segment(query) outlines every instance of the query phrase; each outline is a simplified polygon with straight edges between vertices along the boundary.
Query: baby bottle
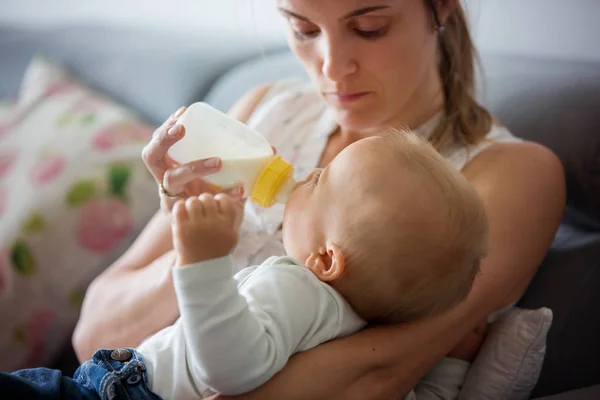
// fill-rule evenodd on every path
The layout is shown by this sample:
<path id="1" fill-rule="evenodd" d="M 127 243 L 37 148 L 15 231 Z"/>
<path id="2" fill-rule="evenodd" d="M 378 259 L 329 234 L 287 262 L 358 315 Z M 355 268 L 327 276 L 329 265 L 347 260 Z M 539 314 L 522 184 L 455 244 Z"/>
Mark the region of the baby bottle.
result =
<path id="1" fill-rule="evenodd" d="M 271 146 L 265 138 L 251 128 L 203 102 L 197 102 L 188 107 L 176 123 L 185 126 L 185 136 L 169 149 L 168 154 L 175 162 L 182 164 L 201 159 L 216 157 L 222 159 L 222 169 L 218 172 L 202 178 L 220 190 L 243 186 L 245 194 L 250 194 L 249 198 L 263 207 L 270 207 L 275 203 L 285 203 L 296 184 L 293 176 L 293 167 L 279 156 L 276 157 Z"/>

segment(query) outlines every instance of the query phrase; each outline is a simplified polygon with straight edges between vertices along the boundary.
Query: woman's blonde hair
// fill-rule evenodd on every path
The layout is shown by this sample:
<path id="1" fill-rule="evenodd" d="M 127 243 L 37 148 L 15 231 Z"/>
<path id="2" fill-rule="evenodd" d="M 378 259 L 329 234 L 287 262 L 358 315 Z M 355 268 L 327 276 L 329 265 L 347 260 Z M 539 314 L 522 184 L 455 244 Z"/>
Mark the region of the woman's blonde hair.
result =
<path id="1" fill-rule="evenodd" d="M 343 295 L 359 315 L 370 322 L 385 323 L 407 322 L 438 314 L 455 306 L 466 298 L 479 271 L 480 263 L 487 253 L 489 232 L 488 222 L 483 202 L 479 194 L 463 175 L 430 144 L 416 133 L 394 130 L 388 134 L 371 138 L 370 142 L 377 157 L 374 164 L 364 169 L 395 172 L 364 181 L 360 193 L 353 194 L 360 197 L 364 207 L 356 209 L 354 215 L 344 215 L 340 217 L 343 234 L 338 240 L 344 254 L 348 286 Z"/>
<path id="2" fill-rule="evenodd" d="M 442 26 L 439 20 L 436 5 L 436 0 L 425 0 L 432 13 L 433 18 L 439 33 L 439 48 L 440 56 L 439 71 L 442 81 L 445 100 L 445 116 L 430 138 L 431 143 L 438 149 L 449 141 L 457 141 L 463 144 L 475 144 L 484 138 L 492 125 L 492 118 L 489 112 L 475 100 L 475 62 L 479 61 L 478 56 L 471 37 L 465 12 L 462 5 L 458 5 Z"/>

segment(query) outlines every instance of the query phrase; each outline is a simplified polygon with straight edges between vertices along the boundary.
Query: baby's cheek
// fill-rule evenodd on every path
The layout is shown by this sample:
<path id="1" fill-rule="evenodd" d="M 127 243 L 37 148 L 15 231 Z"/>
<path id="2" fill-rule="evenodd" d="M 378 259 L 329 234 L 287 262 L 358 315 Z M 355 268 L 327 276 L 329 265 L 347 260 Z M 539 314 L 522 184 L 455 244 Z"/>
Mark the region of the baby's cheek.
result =
<path id="1" fill-rule="evenodd" d="M 283 244 L 286 254 L 294 258 L 298 258 L 298 249 L 301 247 L 299 235 L 299 227 L 294 223 L 294 219 L 288 216 L 284 218 L 282 226 L 282 238 Z"/>

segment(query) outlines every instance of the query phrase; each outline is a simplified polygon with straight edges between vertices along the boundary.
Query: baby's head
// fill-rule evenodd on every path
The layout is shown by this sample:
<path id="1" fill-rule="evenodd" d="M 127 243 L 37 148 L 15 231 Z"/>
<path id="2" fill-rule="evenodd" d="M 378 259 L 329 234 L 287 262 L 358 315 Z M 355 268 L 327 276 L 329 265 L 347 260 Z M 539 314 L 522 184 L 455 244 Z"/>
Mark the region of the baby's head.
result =
<path id="1" fill-rule="evenodd" d="M 427 143 L 409 131 L 361 140 L 347 147 L 324 169 L 316 170 L 294 190 L 286 206 L 284 222 L 284 242 L 287 253 L 301 261 L 321 280 L 328 283 L 346 298 L 360 316 L 371 322 L 389 323 L 414 320 L 439 313 L 456 305 L 468 295 L 487 247 L 488 225 L 482 201 L 468 181 Z"/>

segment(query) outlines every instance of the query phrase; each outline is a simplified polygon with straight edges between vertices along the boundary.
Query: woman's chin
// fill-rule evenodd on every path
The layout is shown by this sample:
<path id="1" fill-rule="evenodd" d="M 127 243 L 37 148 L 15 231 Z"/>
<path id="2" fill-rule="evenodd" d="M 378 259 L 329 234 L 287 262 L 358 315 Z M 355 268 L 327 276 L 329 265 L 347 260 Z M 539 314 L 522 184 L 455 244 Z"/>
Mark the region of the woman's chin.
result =
<path id="1" fill-rule="evenodd" d="M 375 118 L 373 114 L 365 111 L 349 110 L 344 110 L 336 109 L 336 120 L 338 124 L 343 130 L 351 132 L 365 132 L 372 131 L 376 127 L 380 125 L 379 121 Z"/>

